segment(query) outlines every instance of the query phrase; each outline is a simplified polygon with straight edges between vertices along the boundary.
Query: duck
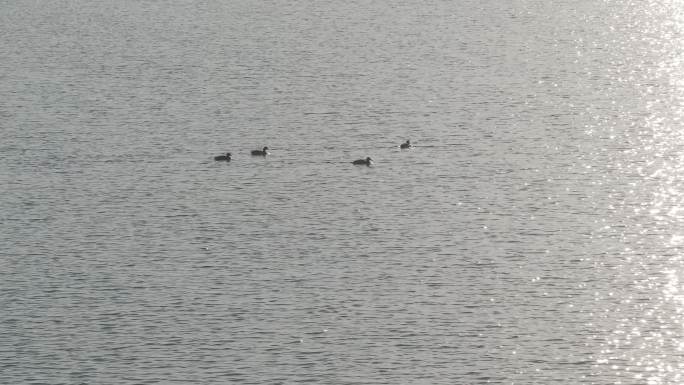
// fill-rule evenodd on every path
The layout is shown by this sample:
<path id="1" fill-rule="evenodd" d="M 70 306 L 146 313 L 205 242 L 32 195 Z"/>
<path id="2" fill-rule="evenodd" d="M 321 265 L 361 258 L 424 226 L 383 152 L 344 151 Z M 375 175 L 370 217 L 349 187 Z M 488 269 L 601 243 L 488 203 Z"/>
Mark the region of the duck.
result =
<path id="1" fill-rule="evenodd" d="M 266 156 L 268 153 L 268 147 L 263 147 L 263 149 L 261 150 L 253 150 L 251 151 L 251 155 L 256 156 Z"/>
<path id="2" fill-rule="evenodd" d="M 214 157 L 214 160 L 217 161 L 231 161 L 231 153 L 229 152 L 225 154 L 227 155 L 219 155 Z"/>
<path id="3" fill-rule="evenodd" d="M 410 140 L 406 140 L 406 142 L 401 144 L 400 147 L 402 149 L 408 149 L 412 147 L 411 143 L 410 145 Z"/>
<path id="4" fill-rule="evenodd" d="M 372 161 L 371 157 L 367 157 L 364 159 L 359 159 L 352 162 L 355 165 L 365 165 L 370 166 L 372 162 Z"/>

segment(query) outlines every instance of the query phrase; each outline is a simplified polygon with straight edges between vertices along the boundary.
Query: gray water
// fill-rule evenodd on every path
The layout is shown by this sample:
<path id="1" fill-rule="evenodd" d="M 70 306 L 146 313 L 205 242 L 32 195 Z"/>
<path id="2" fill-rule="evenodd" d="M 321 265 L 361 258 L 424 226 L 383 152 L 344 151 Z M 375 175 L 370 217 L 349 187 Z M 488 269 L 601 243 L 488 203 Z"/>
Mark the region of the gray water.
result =
<path id="1" fill-rule="evenodd" d="M 192 0 L 52 1 L 0 0 L 0 384 L 296 384 L 681 384 L 684 380 L 684 132 L 682 128 L 684 89 L 684 4 L 681 0 L 622 1 L 566 0 L 288 1 Z M 250 157 L 249 151 L 269 145 L 269 157 Z M 351 165 L 352 159 L 373 157 L 372 167 Z M 233 152 L 231 163 L 213 161 L 214 155 Z M 416 146 L 409 151 L 397 147 L 408 138 Z"/>

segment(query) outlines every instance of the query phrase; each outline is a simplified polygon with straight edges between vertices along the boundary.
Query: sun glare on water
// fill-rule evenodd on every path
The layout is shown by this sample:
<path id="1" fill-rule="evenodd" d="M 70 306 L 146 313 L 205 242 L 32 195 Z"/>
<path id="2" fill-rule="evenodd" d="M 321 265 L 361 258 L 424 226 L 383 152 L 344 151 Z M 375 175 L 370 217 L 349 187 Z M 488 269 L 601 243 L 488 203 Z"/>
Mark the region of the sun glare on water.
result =
<path id="1" fill-rule="evenodd" d="M 684 120 L 684 1 L 652 1 L 648 3 L 631 2 L 622 6 L 624 13 L 610 21 L 615 45 L 604 48 L 613 50 L 622 63 L 609 69 L 606 75 L 610 84 L 615 84 L 613 104 L 597 114 L 613 111 L 613 117 L 591 126 L 588 132 L 609 149 L 593 160 L 606 161 L 606 172 L 599 177 L 610 199 L 611 208 L 606 213 L 609 230 L 595 233 L 595 238 L 611 249 L 611 255 L 600 264 L 606 281 L 598 286 L 596 297 L 594 344 L 599 346 L 595 359 L 595 375 L 614 379 L 614 383 L 675 384 L 684 382 Z"/>

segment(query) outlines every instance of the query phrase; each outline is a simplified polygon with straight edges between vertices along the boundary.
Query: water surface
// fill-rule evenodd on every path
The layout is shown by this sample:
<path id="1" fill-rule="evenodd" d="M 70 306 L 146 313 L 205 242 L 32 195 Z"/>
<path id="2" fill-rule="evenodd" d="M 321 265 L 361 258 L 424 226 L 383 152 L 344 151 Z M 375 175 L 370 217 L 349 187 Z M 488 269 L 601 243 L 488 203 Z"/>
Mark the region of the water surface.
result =
<path id="1" fill-rule="evenodd" d="M 0 210 L 2 221 L 0 276 L 0 377 L 13 384 L 270 383 L 401 384 L 676 384 L 682 381 L 682 188 L 682 5 L 680 1 L 415 1 L 385 2 L 279 1 L 22 1 L 4 2 L 0 12 Z M 370 155 L 374 166 L 352 166 L 350 161 Z M 214 154 L 233 152 L 231 163 L 213 162 Z M 267 158 L 249 156 L 249 150 L 270 146 Z M 416 145 L 411 151 L 397 148 L 408 138 Z"/>

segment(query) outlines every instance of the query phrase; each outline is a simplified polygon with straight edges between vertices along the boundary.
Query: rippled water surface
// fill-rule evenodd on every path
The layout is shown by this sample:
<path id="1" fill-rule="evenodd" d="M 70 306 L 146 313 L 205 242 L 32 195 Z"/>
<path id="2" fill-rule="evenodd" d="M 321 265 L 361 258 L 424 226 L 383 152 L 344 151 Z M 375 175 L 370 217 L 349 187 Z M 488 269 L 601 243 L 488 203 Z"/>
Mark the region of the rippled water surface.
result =
<path id="1" fill-rule="evenodd" d="M 300 1 L 126 0 L 114 2 L 74 0 L 40 1 L 0 1 L 0 382 L 11 384 L 275 383 L 366 384 L 679 384 L 684 383 L 684 60 L 684 3 L 680 0 L 624 1 L 556 0 Z M 250 157 L 249 151 L 269 145 L 269 157 Z M 352 159 L 373 157 L 372 167 L 351 165 Z M 233 152 L 231 163 L 213 161 L 214 154 Z M 416 146 L 409 151 L 397 147 L 408 138 Z"/>

